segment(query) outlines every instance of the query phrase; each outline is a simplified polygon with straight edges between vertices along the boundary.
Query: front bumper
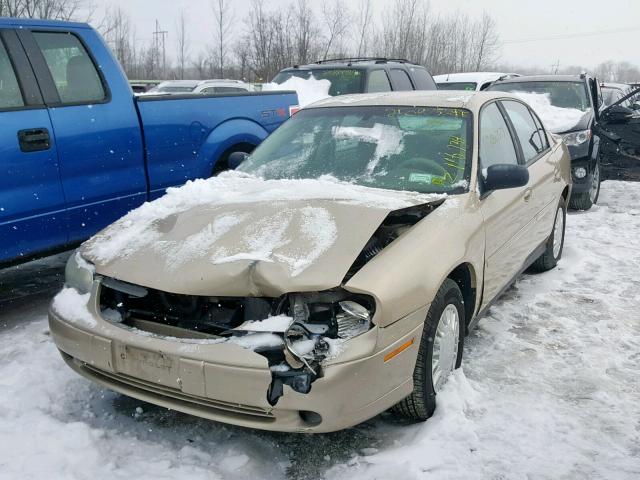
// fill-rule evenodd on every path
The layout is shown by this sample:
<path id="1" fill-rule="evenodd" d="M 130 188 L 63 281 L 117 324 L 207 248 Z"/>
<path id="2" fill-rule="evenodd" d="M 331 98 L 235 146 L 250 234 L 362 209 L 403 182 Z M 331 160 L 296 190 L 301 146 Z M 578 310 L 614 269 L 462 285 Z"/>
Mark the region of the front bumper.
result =
<path id="1" fill-rule="evenodd" d="M 228 343 L 213 344 L 195 340 L 161 337 L 131 330 L 102 319 L 96 301 L 95 285 L 88 308 L 95 321 L 89 325 L 66 320 L 52 308 L 49 312 L 49 323 L 53 339 L 67 364 L 80 374 L 105 387 L 144 401 L 209 419 L 241 426 L 276 431 L 299 432 L 329 432 L 353 426 L 382 412 L 410 394 L 413 388 L 412 377 L 427 306 L 385 328 L 375 328 L 351 341 L 373 342 L 373 353 L 363 358 L 351 358 L 346 344 L 345 352 L 323 368 L 323 376 L 314 381 L 309 394 L 301 394 L 284 385 L 284 394 L 274 407 L 267 402 L 267 392 L 272 379 L 266 358 L 250 350 Z M 385 363 L 384 356 L 412 338 L 416 339 L 412 347 Z"/>

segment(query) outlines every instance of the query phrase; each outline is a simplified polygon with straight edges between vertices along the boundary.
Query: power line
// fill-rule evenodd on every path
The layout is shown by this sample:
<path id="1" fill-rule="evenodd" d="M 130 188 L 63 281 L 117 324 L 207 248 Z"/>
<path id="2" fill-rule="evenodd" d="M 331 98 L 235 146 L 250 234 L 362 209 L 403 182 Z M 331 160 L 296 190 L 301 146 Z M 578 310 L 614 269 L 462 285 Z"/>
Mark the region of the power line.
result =
<path id="1" fill-rule="evenodd" d="M 604 35 L 624 33 L 640 31 L 640 27 L 629 27 L 625 28 L 613 29 L 579 33 L 566 34 L 562 34 L 545 37 L 530 38 L 526 39 L 509 40 L 502 42 L 505 44 L 517 44 L 541 41 L 558 40 L 575 38 Z"/>

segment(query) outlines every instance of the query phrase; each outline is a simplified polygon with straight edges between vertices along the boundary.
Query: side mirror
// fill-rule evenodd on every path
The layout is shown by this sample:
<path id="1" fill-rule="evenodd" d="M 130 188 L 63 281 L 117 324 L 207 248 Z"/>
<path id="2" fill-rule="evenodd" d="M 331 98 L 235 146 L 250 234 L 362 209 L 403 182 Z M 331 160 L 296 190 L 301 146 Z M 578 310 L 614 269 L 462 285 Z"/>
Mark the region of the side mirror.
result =
<path id="1" fill-rule="evenodd" d="M 521 165 L 507 164 L 496 164 L 488 167 L 483 174 L 485 190 L 488 191 L 513 188 L 519 187 L 527 185 L 529 178 L 529 172 L 527 168 Z"/>
<path id="2" fill-rule="evenodd" d="M 634 114 L 634 110 L 628 108 L 621 105 L 614 105 L 603 112 L 601 116 L 603 120 L 607 123 L 624 123 Z"/>
<path id="3" fill-rule="evenodd" d="M 236 151 L 231 153 L 228 158 L 228 165 L 229 169 L 235 169 L 242 163 L 246 160 L 249 154 L 245 152 Z"/>

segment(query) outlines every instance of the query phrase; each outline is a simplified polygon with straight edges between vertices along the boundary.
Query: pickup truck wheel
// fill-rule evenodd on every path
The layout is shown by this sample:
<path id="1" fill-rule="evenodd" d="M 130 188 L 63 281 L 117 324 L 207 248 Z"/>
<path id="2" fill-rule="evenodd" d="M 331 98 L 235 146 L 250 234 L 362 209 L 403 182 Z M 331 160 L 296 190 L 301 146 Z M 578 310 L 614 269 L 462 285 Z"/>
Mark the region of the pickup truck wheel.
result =
<path id="1" fill-rule="evenodd" d="M 214 165 L 213 170 L 211 176 L 215 176 L 220 173 L 229 169 L 229 163 L 228 165 L 229 158 L 233 153 L 238 152 L 250 153 L 254 150 L 255 146 L 247 143 L 242 143 L 244 144 L 239 144 L 231 148 L 224 152 Z"/>
<path id="2" fill-rule="evenodd" d="M 588 192 L 573 195 L 572 193 L 569 204 L 569 208 L 573 210 L 588 210 L 595 204 L 596 204 L 599 197 L 601 180 L 600 171 L 600 164 L 598 161 L 594 168 L 591 186 Z"/>
<path id="3" fill-rule="evenodd" d="M 557 208 L 553 228 L 551 234 L 547 240 L 545 252 L 532 264 L 531 269 L 537 272 L 543 272 L 553 269 L 561 258 L 564 244 L 566 216 L 566 207 L 564 199 L 561 198 Z"/>
<path id="4" fill-rule="evenodd" d="M 412 394 L 394 406 L 392 410 L 401 416 L 412 420 L 423 421 L 432 416 L 436 406 L 436 394 L 446 382 L 452 371 L 460 366 L 462 360 L 465 325 L 465 319 L 463 297 L 459 287 L 452 279 L 446 279 L 436 295 L 427 314 L 413 374 L 413 380 L 414 386 Z"/>

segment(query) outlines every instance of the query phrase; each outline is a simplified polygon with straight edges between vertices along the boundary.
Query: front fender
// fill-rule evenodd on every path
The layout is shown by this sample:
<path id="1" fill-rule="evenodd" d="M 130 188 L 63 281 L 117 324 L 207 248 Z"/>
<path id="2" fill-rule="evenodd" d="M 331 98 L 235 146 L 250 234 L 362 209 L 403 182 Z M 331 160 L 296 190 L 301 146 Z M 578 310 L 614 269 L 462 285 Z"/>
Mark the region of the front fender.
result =
<path id="1" fill-rule="evenodd" d="M 226 121 L 220 124 L 211 131 L 199 149 L 197 157 L 197 161 L 201 169 L 200 176 L 207 178 L 211 173 L 215 164 L 224 152 L 235 145 L 242 144 L 258 145 L 268 136 L 269 132 L 259 124 L 251 120 L 242 118 L 234 118 Z"/>
<path id="2" fill-rule="evenodd" d="M 464 263 L 471 265 L 477 286 L 482 285 L 485 239 L 484 227 L 477 197 L 473 193 L 448 198 L 442 205 L 393 242 L 356 273 L 344 286 L 347 290 L 375 296 L 377 304 L 374 320 L 379 327 L 384 327 L 430 303 L 446 278 L 455 268 Z"/>

